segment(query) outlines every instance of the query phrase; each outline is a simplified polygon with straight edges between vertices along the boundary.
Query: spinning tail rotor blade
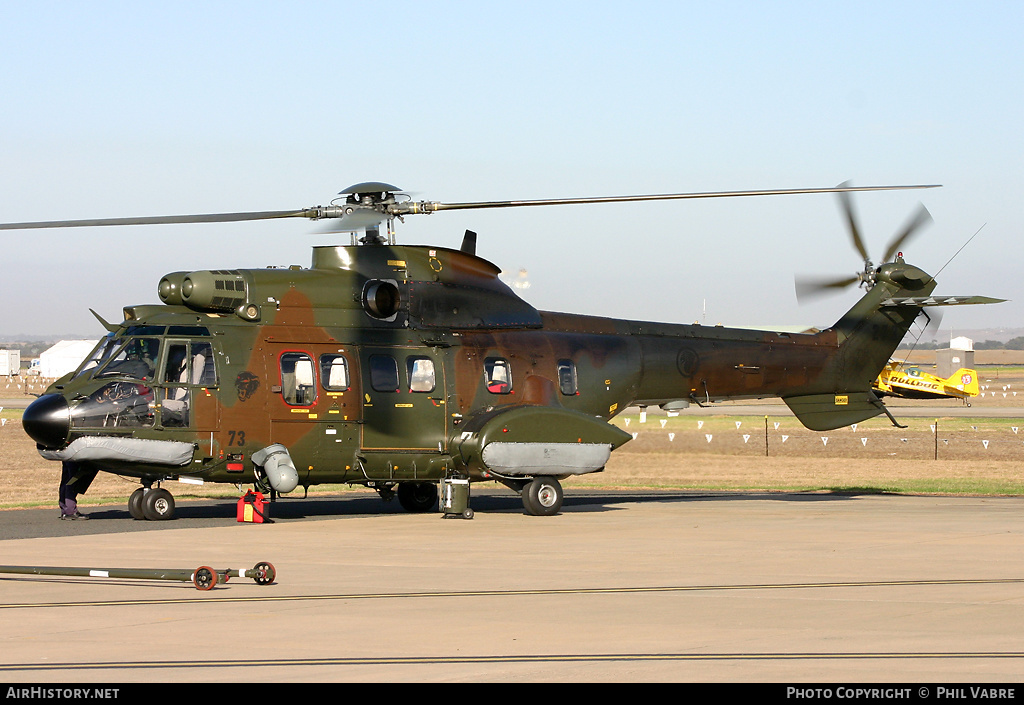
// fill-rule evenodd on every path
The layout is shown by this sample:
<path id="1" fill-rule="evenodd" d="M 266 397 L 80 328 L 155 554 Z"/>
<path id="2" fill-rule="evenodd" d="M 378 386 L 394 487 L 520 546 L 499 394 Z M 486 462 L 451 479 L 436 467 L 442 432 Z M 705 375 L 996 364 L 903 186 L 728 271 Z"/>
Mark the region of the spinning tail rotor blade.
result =
<path id="1" fill-rule="evenodd" d="M 851 238 L 855 247 L 864 261 L 869 261 L 869 256 L 863 240 L 853 208 L 852 201 L 847 190 L 839 190 L 838 194 L 842 208 L 848 224 Z M 841 183 L 837 188 L 849 188 L 850 181 Z"/>
<path id="2" fill-rule="evenodd" d="M 917 212 L 910 218 L 903 228 L 894 238 L 890 244 L 883 258 L 882 262 L 888 262 L 902 247 L 922 226 L 926 225 L 932 221 L 932 217 L 925 207 L 921 205 Z"/>
<path id="3" fill-rule="evenodd" d="M 802 302 L 860 282 L 869 289 L 874 286 L 877 269 L 870 259 L 863 239 L 850 195 L 856 188 L 851 187 L 848 181 L 840 184 L 834 189 L 838 196 L 843 213 L 847 222 L 851 239 L 857 251 L 863 259 L 864 267 L 862 272 L 852 277 L 838 279 L 798 278 L 796 282 L 796 292 L 798 300 Z M 931 221 L 930 214 L 922 204 L 892 240 L 881 262 L 887 263 L 914 234 L 924 225 Z"/>
<path id="4" fill-rule="evenodd" d="M 801 302 L 807 301 L 827 295 L 857 283 L 861 277 L 855 276 L 838 279 L 804 278 L 798 278 L 795 284 L 797 300 Z"/>

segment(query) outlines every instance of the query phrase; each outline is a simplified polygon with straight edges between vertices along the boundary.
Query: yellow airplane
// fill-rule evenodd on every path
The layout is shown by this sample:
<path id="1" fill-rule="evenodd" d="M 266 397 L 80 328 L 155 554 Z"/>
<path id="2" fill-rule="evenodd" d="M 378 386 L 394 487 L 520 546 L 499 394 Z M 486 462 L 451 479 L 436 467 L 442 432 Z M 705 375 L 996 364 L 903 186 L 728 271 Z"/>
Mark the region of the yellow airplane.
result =
<path id="1" fill-rule="evenodd" d="M 874 389 L 882 396 L 891 396 L 916 399 L 928 399 L 955 398 L 963 400 L 966 405 L 971 406 L 967 398 L 979 395 L 978 377 L 975 370 L 963 368 L 959 369 L 947 378 L 928 373 L 915 366 L 907 366 L 902 362 L 890 360 L 873 384 Z"/>

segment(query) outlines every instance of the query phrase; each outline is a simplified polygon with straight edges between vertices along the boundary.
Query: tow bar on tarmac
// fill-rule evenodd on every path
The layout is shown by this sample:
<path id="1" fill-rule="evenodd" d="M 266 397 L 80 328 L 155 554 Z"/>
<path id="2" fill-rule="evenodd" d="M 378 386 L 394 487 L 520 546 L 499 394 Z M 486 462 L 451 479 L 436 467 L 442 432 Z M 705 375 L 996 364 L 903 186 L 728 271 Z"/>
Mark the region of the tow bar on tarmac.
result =
<path id="1" fill-rule="evenodd" d="M 259 562 L 251 569 L 230 569 L 216 570 L 207 566 L 202 566 L 193 570 L 185 569 L 103 569 L 68 567 L 0 566 L 0 573 L 44 575 L 129 579 L 144 579 L 192 582 L 198 590 L 210 590 L 219 582 L 227 583 L 230 577 L 252 578 L 258 585 L 269 585 L 276 579 L 276 570 L 273 565 L 267 562 Z"/>

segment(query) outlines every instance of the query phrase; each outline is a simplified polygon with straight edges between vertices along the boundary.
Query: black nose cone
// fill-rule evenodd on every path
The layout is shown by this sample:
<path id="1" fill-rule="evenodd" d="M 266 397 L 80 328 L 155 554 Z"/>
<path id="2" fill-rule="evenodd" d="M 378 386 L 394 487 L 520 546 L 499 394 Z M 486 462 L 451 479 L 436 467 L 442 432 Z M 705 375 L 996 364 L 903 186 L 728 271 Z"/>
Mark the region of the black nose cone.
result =
<path id="1" fill-rule="evenodd" d="M 41 396 L 30 404 L 23 413 L 22 422 L 25 432 L 39 445 L 48 449 L 54 449 L 63 447 L 67 438 L 70 427 L 70 418 L 69 407 L 65 399 L 60 394 L 47 394 Z"/>

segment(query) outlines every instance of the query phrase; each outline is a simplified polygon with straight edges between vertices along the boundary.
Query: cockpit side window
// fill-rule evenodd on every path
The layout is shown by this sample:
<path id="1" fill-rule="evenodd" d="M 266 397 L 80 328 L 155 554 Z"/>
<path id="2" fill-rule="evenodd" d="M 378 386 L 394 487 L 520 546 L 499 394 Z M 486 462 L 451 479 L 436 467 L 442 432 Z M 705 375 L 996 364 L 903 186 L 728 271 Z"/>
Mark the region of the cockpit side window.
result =
<path id="1" fill-rule="evenodd" d="M 190 380 L 192 384 L 205 387 L 216 386 L 217 379 L 215 362 L 211 343 L 206 342 L 191 342 L 191 375 Z"/>
<path id="2" fill-rule="evenodd" d="M 167 347 L 166 356 L 163 374 L 161 381 L 170 384 L 185 384 L 188 382 L 187 357 L 187 344 L 182 342 L 172 342 Z"/>
<path id="3" fill-rule="evenodd" d="M 155 407 L 153 389 L 146 385 L 134 382 L 120 380 L 106 383 L 87 397 L 83 399 L 71 409 L 71 424 L 73 428 L 133 428 L 152 427 L 155 419 L 154 411 Z"/>
<path id="4" fill-rule="evenodd" d="M 212 347 L 209 342 L 195 342 L 173 341 L 167 343 L 165 359 L 161 379 L 165 384 L 176 385 L 191 385 L 207 387 L 215 386 L 217 382 L 216 370 Z"/>

